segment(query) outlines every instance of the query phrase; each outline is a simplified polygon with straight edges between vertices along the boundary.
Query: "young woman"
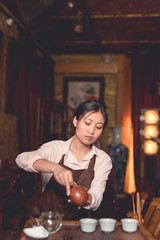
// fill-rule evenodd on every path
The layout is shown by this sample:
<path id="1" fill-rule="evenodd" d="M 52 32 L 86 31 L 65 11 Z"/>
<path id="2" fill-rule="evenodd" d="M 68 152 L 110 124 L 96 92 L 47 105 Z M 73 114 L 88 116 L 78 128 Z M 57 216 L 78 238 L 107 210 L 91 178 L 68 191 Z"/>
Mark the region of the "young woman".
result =
<path id="1" fill-rule="evenodd" d="M 79 218 L 87 215 L 89 209 L 95 210 L 100 206 L 108 177 L 112 167 L 111 159 L 107 153 L 101 150 L 94 145 L 101 135 L 108 121 L 108 117 L 104 106 L 98 101 L 91 100 L 81 103 L 76 110 L 73 121 L 74 131 L 73 137 L 66 141 L 56 140 L 43 144 L 38 150 L 34 151 L 21 153 L 17 156 L 16 161 L 19 167 L 27 171 L 41 173 L 42 185 L 42 196 L 37 204 L 37 208 L 39 209 L 39 213 L 43 211 L 48 211 L 50 210 L 59 212 L 64 214 L 64 219 L 79 220 Z M 80 209 L 70 202 L 69 198 L 71 186 L 73 186 L 74 182 L 88 189 L 88 204 L 86 204 Z"/>

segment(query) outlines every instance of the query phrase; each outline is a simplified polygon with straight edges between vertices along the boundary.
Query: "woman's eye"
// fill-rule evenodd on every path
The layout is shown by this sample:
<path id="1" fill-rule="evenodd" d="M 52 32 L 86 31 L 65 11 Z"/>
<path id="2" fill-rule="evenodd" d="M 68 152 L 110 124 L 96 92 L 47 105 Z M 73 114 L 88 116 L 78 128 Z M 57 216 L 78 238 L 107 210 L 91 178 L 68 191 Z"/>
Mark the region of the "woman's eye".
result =
<path id="1" fill-rule="evenodd" d="M 85 122 L 86 125 L 90 125 L 90 123 L 89 122 Z"/>
<path id="2" fill-rule="evenodd" d="M 96 129 L 102 129 L 104 127 L 101 125 L 96 127 L 98 128 Z"/>

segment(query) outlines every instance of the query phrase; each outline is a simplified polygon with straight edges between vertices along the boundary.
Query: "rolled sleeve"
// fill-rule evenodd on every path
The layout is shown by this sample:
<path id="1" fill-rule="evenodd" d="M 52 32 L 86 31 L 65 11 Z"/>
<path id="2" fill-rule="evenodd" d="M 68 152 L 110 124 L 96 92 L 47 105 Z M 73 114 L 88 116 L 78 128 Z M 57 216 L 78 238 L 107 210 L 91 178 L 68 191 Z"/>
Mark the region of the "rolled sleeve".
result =
<path id="1" fill-rule="evenodd" d="M 16 162 L 18 166 L 26 171 L 31 172 L 38 172 L 33 168 L 33 164 L 39 159 L 45 159 L 50 161 L 54 161 L 56 158 L 54 154 L 55 153 L 57 152 L 56 149 L 57 148 L 56 143 L 54 144 L 51 142 L 44 144 L 37 150 L 28 152 L 24 152 L 18 155 L 15 161 L 17 161 Z"/>
<path id="2" fill-rule="evenodd" d="M 59 162 L 62 156 L 63 155 L 68 151 L 70 144 L 70 143 L 72 139 L 69 139 L 69 140 L 65 142 L 66 141 L 55 140 L 44 144 L 38 149 L 34 151 L 20 153 L 15 160 L 18 166 L 26 171 L 31 172 L 37 172 L 33 167 L 34 162 L 35 162 L 39 159 L 43 159 L 57 163 Z"/>
<path id="3" fill-rule="evenodd" d="M 38 161 L 36 160 L 43 158 L 39 155 L 35 154 L 35 155 L 28 152 L 24 152 L 26 153 L 22 153 L 17 156 L 16 160 L 15 160 L 18 166 L 26 171 L 31 172 L 37 172 L 33 167 L 34 162 Z"/>

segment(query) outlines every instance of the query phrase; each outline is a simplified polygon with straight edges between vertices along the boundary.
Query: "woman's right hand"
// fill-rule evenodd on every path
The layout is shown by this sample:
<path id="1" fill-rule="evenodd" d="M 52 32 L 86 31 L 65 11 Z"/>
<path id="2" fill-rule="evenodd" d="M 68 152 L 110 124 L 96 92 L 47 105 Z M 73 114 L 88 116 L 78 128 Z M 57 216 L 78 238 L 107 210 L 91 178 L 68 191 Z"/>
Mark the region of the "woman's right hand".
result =
<path id="1" fill-rule="evenodd" d="M 55 178 L 58 183 L 66 187 L 66 193 L 69 197 L 70 193 L 70 185 L 71 187 L 74 183 L 72 173 L 71 171 L 66 169 L 60 165 L 56 163 L 43 159 L 38 159 L 38 160 L 34 162 L 33 166 L 36 171 L 40 172 L 53 173 Z"/>
<path id="2" fill-rule="evenodd" d="M 66 169 L 60 165 L 58 163 L 57 165 L 54 169 L 53 174 L 54 172 L 54 176 L 57 182 L 62 185 L 66 187 L 66 193 L 68 197 L 70 194 L 70 185 L 71 187 L 74 183 L 72 173 L 71 171 Z"/>

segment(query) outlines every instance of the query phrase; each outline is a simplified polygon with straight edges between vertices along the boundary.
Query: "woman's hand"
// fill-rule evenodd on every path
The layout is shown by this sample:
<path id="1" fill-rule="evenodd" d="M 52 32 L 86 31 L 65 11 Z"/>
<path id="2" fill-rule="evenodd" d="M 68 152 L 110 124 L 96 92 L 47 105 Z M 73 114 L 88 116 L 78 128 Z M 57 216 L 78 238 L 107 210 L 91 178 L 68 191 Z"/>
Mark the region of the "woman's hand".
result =
<path id="1" fill-rule="evenodd" d="M 91 204 L 92 200 L 92 196 L 89 192 L 88 194 L 88 198 L 87 201 L 84 206 L 87 206 Z"/>
<path id="2" fill-rule="evenodd" d="M 53 173 L 55 178 L 58 183 L 66 187 L 66 193 L 69 197 L 70 193 L 70 186 L 74 185 L 72 173 L 71 171 L 66 169 L 60 165 L 56 163 L 43 159 L 39 159 L 35 162 L 34 162 L 33 166 L 36 171 L 41 172 Z"/>
<path id="3" fill-rule="evenodd" d="M 54 176 L 57 182 L 62 185 L 66 187 L 66 193 L 68 197 L 70 194 L 70 185 L 71 187 L 74 183 L 72 173 L 71 171 L 66 169 L 58 164 L 57 165 L 55 168 L 53 174 L 54 172 Z"/>
<path id="4" fill-rule="evenodd" d="M 82 206 L 87 206 L 91 204 L 92 200 L 92 195 L 89 193 L 87 193 L 87 198 L 84 202 L 84 205 L 82 202 L 84 201 L 81 199 L 81 203 L 79 202 L 81 204 L 83 205 L 79 206 L 78 207 L 79 210 Z M 77 202 L 76 204 L 74 199 L 74 203 L 71 199 L 70 197 L 68 200 L 68 203 L 74 204 L 75 206 L 75 204 L 78 205 L 78 201 Z M 83 188 L 87 191 L 89 189 L 85 188 Z M 78 200 L 80 199 L 76 199 Z M 73 199 L 73 196 L 72 197 Z"/>

